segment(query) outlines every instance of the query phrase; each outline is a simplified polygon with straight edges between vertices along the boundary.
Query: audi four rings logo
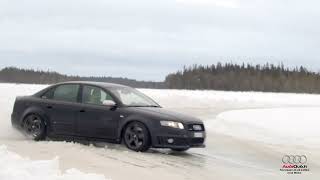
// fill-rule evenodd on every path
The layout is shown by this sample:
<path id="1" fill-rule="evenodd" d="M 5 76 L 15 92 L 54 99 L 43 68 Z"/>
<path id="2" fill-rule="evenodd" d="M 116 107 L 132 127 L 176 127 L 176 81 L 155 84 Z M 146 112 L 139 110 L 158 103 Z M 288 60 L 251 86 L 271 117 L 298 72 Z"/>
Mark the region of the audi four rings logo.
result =
<path id="1" fill-rule="evenodd" d="M 306 164 L 307 162 L 307 157 L 304 155 L 285 155 L 284 157 L 283 155 L 282 162 L 285 164 Z"/>

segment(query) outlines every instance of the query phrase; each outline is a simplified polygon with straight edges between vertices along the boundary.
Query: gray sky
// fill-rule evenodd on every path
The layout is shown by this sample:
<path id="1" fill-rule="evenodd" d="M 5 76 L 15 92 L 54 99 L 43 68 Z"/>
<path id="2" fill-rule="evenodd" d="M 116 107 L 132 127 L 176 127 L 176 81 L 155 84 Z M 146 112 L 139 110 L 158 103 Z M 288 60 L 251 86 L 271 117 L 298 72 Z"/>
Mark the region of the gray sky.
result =
<path id="1" fill-rule="evenodd" d="M 277 63 L 281 61 L 290 66 L 303 65 L 316 71 L 320 70 L 319 56 L 320 44 L 320 13 L 319 8 L 320 2 L 312 0 L 180 0 L 0 0 L 0 67 L 9 66 L 29 67 L 47 70 L 48 69 L 68 74 L 91 75 L 99 75 L 134 78 L 141 80 L 163 80 L 166 74 L 180 69 L 185 65 L 190 65 L 194 63 L 205 64 L 211 64 L 220 61 L 263 63 L 267 61 Z"/>

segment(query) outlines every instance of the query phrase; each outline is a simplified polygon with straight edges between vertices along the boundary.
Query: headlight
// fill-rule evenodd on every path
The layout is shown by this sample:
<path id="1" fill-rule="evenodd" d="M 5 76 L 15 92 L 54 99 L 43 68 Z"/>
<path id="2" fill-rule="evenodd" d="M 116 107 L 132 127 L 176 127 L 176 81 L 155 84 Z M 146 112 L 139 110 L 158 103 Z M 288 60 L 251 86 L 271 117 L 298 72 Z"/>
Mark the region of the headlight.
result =
<path id="1" fill-rule="evenodd" d="M 160 124 L 163 126 L 172 127 L 173 128 L 184 129 L 184 127 L 182 123 L 173 121 L 160 121 Z"/>

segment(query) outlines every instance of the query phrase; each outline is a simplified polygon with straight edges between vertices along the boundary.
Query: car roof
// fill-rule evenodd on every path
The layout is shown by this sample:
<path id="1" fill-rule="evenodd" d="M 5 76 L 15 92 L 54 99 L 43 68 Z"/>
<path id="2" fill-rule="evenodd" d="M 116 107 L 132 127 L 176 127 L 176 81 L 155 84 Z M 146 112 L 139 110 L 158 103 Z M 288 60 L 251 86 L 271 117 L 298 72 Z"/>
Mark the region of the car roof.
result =
<path id="1" fill-rule="evenodd" d="M 62 82 L 54 85 L 72 84 L 80 84 L 91 85 L 98 86 L 106 88 L 113 87 L 129 87 L 124 85 L 112 83 L 101 82 L 89 81 L 68 81 L 66 82 Z"/>

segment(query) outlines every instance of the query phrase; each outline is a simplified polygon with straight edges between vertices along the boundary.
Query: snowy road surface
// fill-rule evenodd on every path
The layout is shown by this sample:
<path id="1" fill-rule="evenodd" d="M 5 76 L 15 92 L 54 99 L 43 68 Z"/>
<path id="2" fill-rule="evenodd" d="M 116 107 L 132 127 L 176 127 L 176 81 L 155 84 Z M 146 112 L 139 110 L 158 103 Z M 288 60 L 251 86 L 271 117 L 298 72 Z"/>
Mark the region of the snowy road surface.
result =
<path id="1" fill-rule="evenodd" d="M 10 117 L 14 100 L 17 95 L 23 95 L 32 94 L 46 86 L 40 85 L 28 85 L 0 84 L 0 167 L 0 180 L 8 180 L 25 179 L 23 180 L 54 179 L 62 180 L 87 179 L 94 180 L 111 179 L 115 180 L 134 179 L 187 179 L 194 180 L 209 179 L 233 179 L 237 178 L 252 179 L 320 179 L 320 137 L 318 112 L 320 112 L 320 95 L 259 93 L 248 92 L 198 91 L 172 90 L 155 90 L 145 89 L 141 90 L 157 101 L 164 107 L 198 117 L 204 120 L 207 130 L 206 149 L 192 149 L 185 153 L 175 153 L 169 150 L 163 150 L 152 149 L 145 153 L 137 153 L 129 151 L 122 145 L 108 144 L 102 143 L 97 146 L 89 146 L 73 143 L 47 141 L 37 142 L 26 140 L 22 135 L 11 128 Z M 310 171 L 297 175 L 290 175 L 280 171 L 282 157 L 287 154 L 308 156 L 308 167 Z"/>

